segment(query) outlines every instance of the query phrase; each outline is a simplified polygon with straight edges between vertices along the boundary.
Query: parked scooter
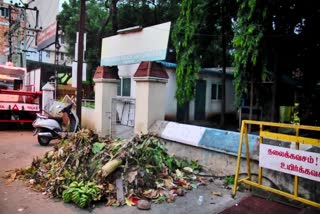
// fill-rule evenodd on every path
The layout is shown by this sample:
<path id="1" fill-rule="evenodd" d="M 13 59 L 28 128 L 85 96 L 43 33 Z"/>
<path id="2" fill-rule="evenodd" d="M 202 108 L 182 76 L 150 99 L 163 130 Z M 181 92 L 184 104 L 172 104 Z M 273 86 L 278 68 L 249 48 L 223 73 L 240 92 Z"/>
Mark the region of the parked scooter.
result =
<path id="1" fill-rule="evenodd" d="M 62 110 L 58 113 L 63 113 L 65 117 L 66 116 L 67 116 L 70 122 L 69 132 L 67 131 L 63 131 L 63 126 L 62 128 L 63 121 L 63 117 L 54 117 L 46 116 L 38 114 L 36 119 L 32 124 L 35 129 L 34 134 L 34 136 L 38 134 L 37 138 L 40 145 L 45 146 L 49 144 L 51 140 L 60 138 L 71 132 L 75 132 L 79 130 L 80 129 L 79 124 L 79 120 L 76 114 L 72 109 L 73 103 L 72 103 L 62 108 Z"/>

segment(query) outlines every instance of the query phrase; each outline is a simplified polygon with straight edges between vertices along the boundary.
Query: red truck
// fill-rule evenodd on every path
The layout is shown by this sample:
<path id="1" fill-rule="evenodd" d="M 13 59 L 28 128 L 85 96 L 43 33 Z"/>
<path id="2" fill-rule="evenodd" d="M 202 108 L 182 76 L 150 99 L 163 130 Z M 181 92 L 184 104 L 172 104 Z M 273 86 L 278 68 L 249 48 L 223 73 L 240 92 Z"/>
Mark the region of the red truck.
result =
<path id="1" fill-rule="evenodd" d="M 21 67 L 17 67 L 5 65 L 0 65 L 0 123 L 10 123 L 14 122 L 21 123 L 32 123 L 36 117 L 36 113 L 41 111 L 42 95 L 42 91 L 34 91 L 34 86 L 27 86 L 23 84 L 23 79 L 26 74 L 26 69 Z"/>

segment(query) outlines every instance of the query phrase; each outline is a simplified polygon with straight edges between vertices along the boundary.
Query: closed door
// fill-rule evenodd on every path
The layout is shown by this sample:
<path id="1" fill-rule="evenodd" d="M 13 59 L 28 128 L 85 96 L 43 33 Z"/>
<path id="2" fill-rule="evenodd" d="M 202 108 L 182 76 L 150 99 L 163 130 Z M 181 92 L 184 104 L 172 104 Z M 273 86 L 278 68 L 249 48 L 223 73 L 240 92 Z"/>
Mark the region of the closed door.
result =
<path id="1" fill-rule="evenodd" d="M 204 80 L 197 80 L 196 83 L 195 100 L 195 120 L 203 120 L 205 119 L 205 115 L 206 97 L 206 81 Z"/>
<path id="2" fill-rule="evenodd" d="M 177 115 L 176 115 L 178 123 L 179 122 L 188 122 L 189 120 L 189 102 L 186 103 L 180 106 L 177 103 Z"/>

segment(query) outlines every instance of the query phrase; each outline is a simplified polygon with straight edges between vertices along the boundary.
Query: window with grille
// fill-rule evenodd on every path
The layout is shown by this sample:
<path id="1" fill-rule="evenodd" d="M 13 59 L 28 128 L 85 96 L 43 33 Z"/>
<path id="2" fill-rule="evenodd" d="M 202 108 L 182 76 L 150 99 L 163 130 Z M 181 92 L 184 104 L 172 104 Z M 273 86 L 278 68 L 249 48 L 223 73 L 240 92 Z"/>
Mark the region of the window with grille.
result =
<path id="1" fill-rule="evenodd" d="M 222 85 L 220 84 L 212 84 L 211 91 L 211 99 L 214 100 L 221 100 L 222 98 Z"/>
<path id="2" fill-rule="evenodd" d="M 64 60 L 64 53 L 60 53 L 60 59 L 63 60 Z"/>
<path id="3" fill-rule="evenodd" d="M 9 17 L 9 12 L 8 8 L 0 7 L 0 16 L 3 17 Z"/>
<path id="4" fill-rule="evenodd" d="M 123 78 L 122 81 L 122 96 L 130 96 L 131 88 L 131 78 Z"/>
<path id="5" fill-rule="evenodd" d="M 118 84 L 117 89 L 117 96 L 131 96 L 131 78 L 122 78 Z"/>

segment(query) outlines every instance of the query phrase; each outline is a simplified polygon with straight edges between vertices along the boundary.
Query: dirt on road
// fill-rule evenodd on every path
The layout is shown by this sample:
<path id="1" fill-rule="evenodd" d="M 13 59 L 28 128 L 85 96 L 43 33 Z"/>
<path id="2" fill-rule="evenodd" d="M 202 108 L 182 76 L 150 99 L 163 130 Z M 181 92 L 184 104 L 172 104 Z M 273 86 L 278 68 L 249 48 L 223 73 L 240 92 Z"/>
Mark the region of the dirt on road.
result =
<path id="1" fill-rule="evenodd" d="M 119 208 L 105 207 L 103 203 L 92 210 L 83 210 L 71 204 L 66 204 L 59 200 L 52 199 L 41 193 L 34 192 L 19 180 L 8 183 L 8 180 L 3 178 L 7 171 L 18 168 L 25 167 L 31 164 L 33 158 L 37 156 L 41 156 L 47 151 L 52 149 L 54 142 L 46 147 L 40 146 L 37 142 L 37 138 L 32 135 L 32 131 L 0 131 L 0 214 L 22 213 L 39 214 L 47 213 L 49 214 L 62 213 L 66 214 L 73 213 L 120 213 L 124 214 L 145 213 L 172 213 L 176 214 L 191 213 L 203 214 L 210 213 L 218 213 L 224 209 L 237 203 L 239 199 L 243 198 L 247 194 L 243 193 L 239 193 L 236 200 L 232 199 L 230 194 L 232 190 L 222 188 L 223 180 L 216 180 L 210 183 L 206 186 L 202 186 L 197 189 L 187 193 L 184 197 L 178 197 L 174 203 L 152 204 L 151 210 L 147 211 L 143 211 L 139 210 L 135 207 L 124 206 Z M 201 194 L 205 198 L 202 205 L 197 205 L 197 200 Z M 211 192 L 221 192 L 222 196 L 214 196 Z"/>

